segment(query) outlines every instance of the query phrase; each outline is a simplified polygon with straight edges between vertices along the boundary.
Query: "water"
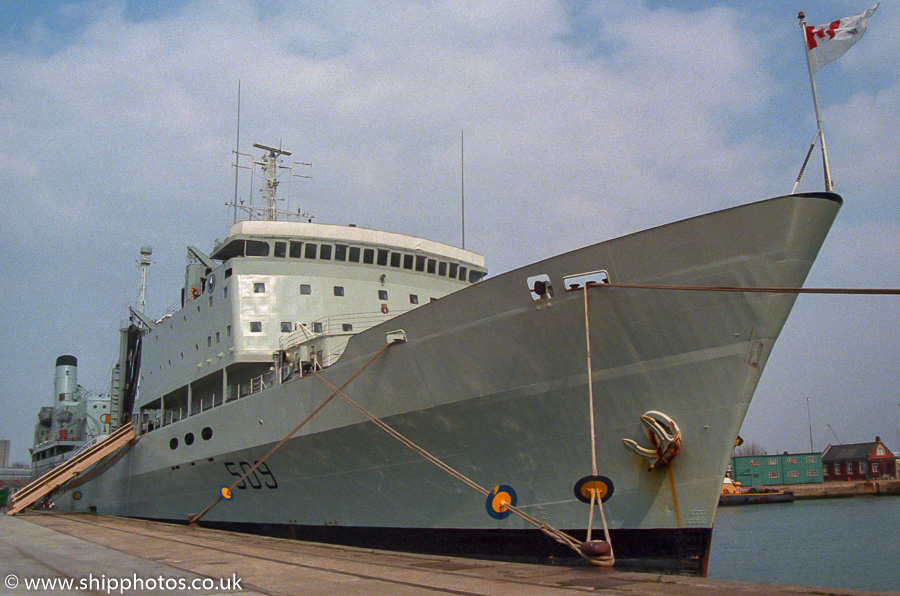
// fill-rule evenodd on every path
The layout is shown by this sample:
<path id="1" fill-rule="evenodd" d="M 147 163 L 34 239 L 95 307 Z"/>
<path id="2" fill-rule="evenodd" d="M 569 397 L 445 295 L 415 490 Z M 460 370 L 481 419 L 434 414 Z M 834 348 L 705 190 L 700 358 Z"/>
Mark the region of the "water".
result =
<path id="1" fill-rule="evenodd" d="M 725 507 L 719 508 L 716 516 L 708 572 L 709 578 L 826 587 L 900 592 L 900 497 L 890 496 L 796 501 L 792 503 Z"/>

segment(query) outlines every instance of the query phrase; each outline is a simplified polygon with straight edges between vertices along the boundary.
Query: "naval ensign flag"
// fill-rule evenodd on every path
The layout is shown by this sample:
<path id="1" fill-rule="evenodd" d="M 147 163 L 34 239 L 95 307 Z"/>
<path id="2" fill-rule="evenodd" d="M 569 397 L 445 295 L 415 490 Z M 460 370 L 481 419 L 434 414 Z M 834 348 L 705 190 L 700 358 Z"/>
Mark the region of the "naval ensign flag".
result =
<path id="1" fill-rule="evenodd" d="M 841 56 L 862 37 L 866 30 L 869 17 L 875 12 L 880 2 L 871 8 L 867 9 L 864 13 L 844 18 L 826 25 L 805 27 L 807 47 L 811 72 L 816 73 L 823 66 L 835 60 Z"/>

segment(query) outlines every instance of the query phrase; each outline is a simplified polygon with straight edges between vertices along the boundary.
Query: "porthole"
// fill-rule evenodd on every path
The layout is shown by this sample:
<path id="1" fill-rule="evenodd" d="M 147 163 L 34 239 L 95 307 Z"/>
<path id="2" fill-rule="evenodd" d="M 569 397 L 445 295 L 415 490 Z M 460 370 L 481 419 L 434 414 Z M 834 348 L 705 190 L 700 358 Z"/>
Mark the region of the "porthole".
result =
<path id="1" fill-rule="evenodd" d="M 192 445 L 194 441 L 194 437 L 193 433 L 187 433 L 184 438 L 185 444 L 188 445 Z"/>
<path id="2" fill-rule="evenodd" d="M 177 449 L 178 445 L 178 438 L 174 437 L 170 439 L 169 445 L 171 450 L 173 450 Z"/>
<path id="3" fill-rule="evenodd" d="M 211 428 L 209 427 L 204 427 L 201 432 L 201 437 L 206 441 L 210 440 L 212 438 L 213 432 Z"/>

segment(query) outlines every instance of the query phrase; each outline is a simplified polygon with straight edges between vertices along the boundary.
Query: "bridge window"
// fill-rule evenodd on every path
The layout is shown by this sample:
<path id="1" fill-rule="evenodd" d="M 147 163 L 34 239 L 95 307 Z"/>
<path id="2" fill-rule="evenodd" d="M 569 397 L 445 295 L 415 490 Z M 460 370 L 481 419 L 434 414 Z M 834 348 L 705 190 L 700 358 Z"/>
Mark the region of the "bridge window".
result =
<path id="1" fill-rule="evenodd" d="M 484 272 L 473 270 L 469 271 L 469 283 L 476 283 L 480 281 L 484 278 L 485 274 Z"/>
<path id="2" fill-rule="evenodd" d="M 428 259 L 427 262 L 427 273 L 432 274 L 436 273 L 436 260 L 434 259 Z"/>
<path id="3" fill-rule="evenodd" d="M 286 242 L 274 242 L 274 248 L 273 255 L 276 257 L 282 258 L 286 256 L 286 252 L 287 246 Z"/>
<path id="4" fill-rule="evenodd" d="M 313 243 L 306 243 L 304 251 L 304 257 L 308 259 L 316 259 L 317 250 L 318 246 Z"/>
<path id="5" fill-rule="evenodd" d="M 451 278 L 455 278 L 457 277 L 459 265 L 456 263 L 450 263 L 449 270 L 449 277 Z"/>
<path id="6" fill-rule="evenodd" d="M 445 262 L 440 262 L 438 266 L 438 275 L 441 276 L 446 276 L 447 274 L 447 263 Z"/>
<path id="7" fill-rule="evenodd" d="M 374 249 L 368 248 L 363 250 L 363 264 L 374 264 Z"/>
<path id="8" fill-rule="evenodd" d="M 414 256 L 410 254 L 405 254 L 403 258 L 403 268 L 408 270 L 412 270 L 414 265 Z"/>
<path id="9" fill-rule="evenodd" d="M 390 256 L 390 266 L 396 268 L 401 267 L 401 262 L 403 255 L 397 252 L 392 252 Z"/>
<path id="10" fill-rule="evenodd" d="M 351 262 L 358 263 L 360 259 L 360 247 L 349 247 L 349 261 Z"/>
<path id="11" fill-rule="evenodd" d="M 335 252 L 334 257 L 336 261 L 346 261 L 347 255 L 347 245 L 336 244 L 334 248 L 335 248 Z"/>
<path id="12" fill-rule="evenodd" d="M 388 263 L 388 259 L 389 251 L 382 249 L 377 250 L 377 264 L 380 266 L 386 266 Z"/>
<path id="13" fill-rule="evenodd" d="M 324 260 L 331 260 L 332 252 L 332 245 L 323 244 L 321 245 L 319 257 Z"/>
<path id="14" fill-rule="evenodd" d="M 464 281 L 466 280 L 467 276 L 467 268 L 465 267 L 460 266 L 459 271 L 459 280 Z"/>
<path id="15" fill-rule="evenodd" d="M 421 272 L 425 270 L 425 263 L 426 259 L 425 256 L 417 255 L 416 258 L 415 270 Z"/>
<path id="16" fill-rule="evenodd" d="M 246 240 L 246 248 L 245 255 L 251 257 L 265 257 L 269 255 L 269 245 L 267 242 L 252 240 Z"/>
<path id="17" fill-rule="evenodd" d="M 289 256 L 292 258 L 300 258 L 302 255 L 303 243 L 298 241 L 291 241 L 290 243 Z"/>

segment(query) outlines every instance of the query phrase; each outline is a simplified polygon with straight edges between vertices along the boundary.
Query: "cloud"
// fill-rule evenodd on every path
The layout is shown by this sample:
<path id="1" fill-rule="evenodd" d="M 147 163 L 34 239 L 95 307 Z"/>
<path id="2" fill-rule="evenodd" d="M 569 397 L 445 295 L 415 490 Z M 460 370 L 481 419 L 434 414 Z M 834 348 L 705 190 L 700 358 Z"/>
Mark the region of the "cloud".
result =
<path id="1" fill-rule="evenodd" d="M 814 129 L 803 62 L 781 50 L 796 45 L 794 22 L 779 25 L 771 13 L 750 14 L 739 2 L 700 8 L 627 3 L 458 2 L 178 3 L 172 9 L 137 15 L 137 7 L 115 2 L 79 4 L 22 20 L 15 33 L 0 41 L 0 189 L 6 217 L 0 225 L 9 243 L 0 250 L 0 288 L 18 301 L 2 315 L 0 335 L 7 369 L 47 375 L 38 386 L 31 375 L 6 376 L 0 391 L 14 398 L 15 424 L 27 428 L 48 395 L 53 362 L 61 352 L 78 352 L 84 385 L 105 392 L 120 317 L 137 292 L 137 249 L 145 243 L 154 245 L 149 298 L 151 312 L 161 312 L 176 299 L 186 244 L 209 248 L 232 221 L 226 203 L 232 197 L 237 83 L 241 80 L 241 145 L 284 143 L 298 161 L 312 161 L 312 179 L 285 182 L 292 206 L 313 210 L 319 223 L 354 223 L 458 244 L 460 236 L 460 132 L 465 130 L 466 247 L 484 253 L 495 273 L 590 242 L 788 191 Z M 879 66 L 877 78 L 838 63 L 828 67 L 849 81 L 822 80 L 834 175 L 848 199 L 841 218 L 849 222 L 826 245 L 822 258 L 846 273 L 841 282 L 877 281 L 877 271 L 897 271 L 896 257 L 879 242 L 879 234 L 896 234 L 896 158 L 897 69 Z M 897 18 L 883 5 L 860 46 L 873 52 Z M 809 310 L 802 325 L 820 326 L 825 313 Z M 819 188 L 813 164 L 801 189 Z M 250 198 L 250 180 L 241 174 L 239 196 Z M 785 354 L 778 366 L 795 371 L 794 355 Z M 896 336 L 884 333 L 873 340 L 888 345 Z M 16 450 L 30 439 L 16 430 Z M 866 257 L 872 246 L 879 247 L 877 260 Z"/>

